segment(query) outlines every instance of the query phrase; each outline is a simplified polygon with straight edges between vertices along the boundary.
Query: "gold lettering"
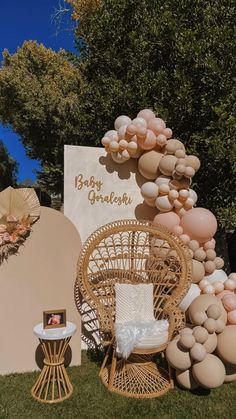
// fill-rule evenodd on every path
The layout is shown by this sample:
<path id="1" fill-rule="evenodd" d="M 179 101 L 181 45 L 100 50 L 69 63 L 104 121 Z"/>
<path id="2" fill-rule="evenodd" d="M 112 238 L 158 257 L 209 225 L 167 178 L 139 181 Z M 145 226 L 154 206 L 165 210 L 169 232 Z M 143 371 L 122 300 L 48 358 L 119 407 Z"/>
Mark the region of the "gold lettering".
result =
<path id="1" fill-rule="evenodd" d="M 100 180 L 96 180 L 92 175 L 89 179 L 85 179 L 83 176 L 83 174 L 78 174 L 80 175 L 75 176 L 75 189 L 76 187 L 79 191 L 80 190 L 84 187 L 95 189 L 96 189 L 98 193 L 100 191 L 103 184 L 104 183 Z"/>

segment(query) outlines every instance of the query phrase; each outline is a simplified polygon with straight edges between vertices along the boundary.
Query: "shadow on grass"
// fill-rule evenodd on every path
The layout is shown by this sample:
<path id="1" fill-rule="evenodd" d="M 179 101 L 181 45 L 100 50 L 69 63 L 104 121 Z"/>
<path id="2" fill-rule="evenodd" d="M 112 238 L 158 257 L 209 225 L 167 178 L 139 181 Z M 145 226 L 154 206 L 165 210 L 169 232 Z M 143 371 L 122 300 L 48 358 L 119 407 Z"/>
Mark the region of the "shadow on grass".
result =
<path id="1" fill-rule="evenodd" d="M 105 356 L 106 351 L 104 349 L 96 348 L 92 348 L 87 350 L 87 357 L 90 361 L 94 363 L 98 366 L 100 367 L 102 363 Z"/>

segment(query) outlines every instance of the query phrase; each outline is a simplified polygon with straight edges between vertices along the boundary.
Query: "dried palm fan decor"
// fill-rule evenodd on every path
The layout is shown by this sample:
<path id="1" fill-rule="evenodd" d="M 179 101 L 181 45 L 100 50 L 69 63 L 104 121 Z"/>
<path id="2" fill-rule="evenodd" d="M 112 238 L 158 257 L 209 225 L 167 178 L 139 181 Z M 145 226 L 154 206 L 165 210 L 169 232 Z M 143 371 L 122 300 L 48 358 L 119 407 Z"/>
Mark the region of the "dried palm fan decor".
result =
<path id="1" fill-rule="evenodd" d="M 15 189 L 11 187 L 8 187 L 0 193 L 0 263 L 2 263 L 4 259 L 7 259 L 9 255 L 15 253 L 28 236 L 30 232 L 32 224 L 37 221 L 40 215 L 40 203 L 34 189 L 30 188 L 25 188 Z"/>
<path id="2" fill-rule="evenodd" d="M 79 258 L 77 279 L 75 285 L 75 299 L 78 310 L 80 306 L 79 296 L 81 292 L 84 299 L 95 312 L 99 322 L 101 340 L 103 345 L 108 347 L 100 372 L 101 380 L 109 390 L 125 396 L 144 398 L 156 397 L 162 395 L 172 387 L 172 381 L 168 370 L 163 359 L 163 353 L 168 343 L 177 331 L 184 326 L 184 316 L 178 306 L 190 287 L 191 281 L 191 258 L 185 245 L 175 236 L 162 226 L 153 226 L 149 221 L 127 220 L 121 220 L 112 222 L 101 227 L 88 238 L 83 247 Z M 116 306 L 116 300 L 115 289 L 118 284 L 153 284 L 153 312 L 156 320 L 168 319 L 169 325 L 167 343 L 153 347 L 144 347 L 134 348 L 128 359 L 120 358 L 117 352 L 117 346 L 115 330 Z M 162 354 L 163 365 L 158 364 L 153 358 L 156 353 Z"/>

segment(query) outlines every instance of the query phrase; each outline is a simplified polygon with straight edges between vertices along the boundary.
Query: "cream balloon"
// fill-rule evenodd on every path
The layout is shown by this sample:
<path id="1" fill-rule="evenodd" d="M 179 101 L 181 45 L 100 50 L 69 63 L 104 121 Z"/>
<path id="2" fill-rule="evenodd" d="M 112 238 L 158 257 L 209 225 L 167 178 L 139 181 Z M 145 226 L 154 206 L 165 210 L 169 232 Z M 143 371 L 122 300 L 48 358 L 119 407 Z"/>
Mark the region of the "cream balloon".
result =
<path id="1" fill-rule="evenodd" d="M 167 212 L 172 210 L 173 208 L 172 204 L 171 203 L 168 198 L 168 196 L 159 196 L 158 198 L 157 196 L 155 203 L 156 203 L 156 207 L 162 212 Z"/>
<path id="2" fill-rule="evenodd" d="M 159 191 L 159 189 L 157 185 L 153 182 L 147 182 L 143 184 L 140 191 L 141 191 L 142 196 L 147 199 L 156 199 L 158 195 Z"/>
<path id="3" fill-rule="evenodd" d="M 195 205 L 197 201 L 198 197 L 197 194 L 194 190 L 190 188 L 189 191 L 189 195 L 192 200 L 193 200 L 194 204 Z"/>
<path id="4" fill-rule="evenodd" d="M 131 118 L 127 117 L 129 116 L 122 115 L 117 118 L 116 119 L 114 125 L 116 130 L 118 130 L 121 126 L 125 125 L 129 125 L 131 122 Z"/>
<path id="5" fill-rule="evenodd" d="M 172 173 L 175 167 L 176 162 L 177 158 L 175 156 L 171 155 L 165 155 L 161 160 L 159 165 L 159 169 L 163 175 L 170 176 Z"/>

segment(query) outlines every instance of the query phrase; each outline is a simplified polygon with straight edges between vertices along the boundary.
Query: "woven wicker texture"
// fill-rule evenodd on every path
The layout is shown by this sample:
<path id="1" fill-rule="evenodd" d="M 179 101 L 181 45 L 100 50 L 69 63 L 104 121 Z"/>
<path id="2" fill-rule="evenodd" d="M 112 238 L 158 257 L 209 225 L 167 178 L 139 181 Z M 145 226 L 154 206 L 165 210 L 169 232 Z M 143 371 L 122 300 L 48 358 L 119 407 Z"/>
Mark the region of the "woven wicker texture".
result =
<path id="1" fill-rule="evenodd" d="M 77 279 L 75 285 L 75 299 L 78 310 L 82 304 L 79 298 L 81 292 L 84 299 L 95 312 L 99 322 L 100 336 L 104 343 L 110 343 L 113 349 L 114 343 L 114 327 L 116 306 L 115 295 L 115 283 L 138 284 L 154 284 L 153 295 L 154 318 L 159 319 L 167 318 L 169 322 L 169 341 L 173 336 L 174 332 L 183 326 L 184 315 L 178 308 L 180 302 L 186 294 L 191 284 L 191 258 L 186 247 L 179 239 L 162 226 L 153 226 L 149 221 L 127 220 L 120 220 L 105 225 L 98 229 L 88 238 L 83 247 L 79 258 Z M 109 390 L 135 397 L 145 397 L 139 386 L 129 385 L 133 381 L 127 378 L 122 391 L 117 377 L 115 349 L 112 355 L 112 367 L 105 366 L 110 357 L 107 355 L 103 364 L 100 375 L 104 384 L 108 386 Z M 141 354 L 152 354 L 164 350 L 167 344 L 155 349 L 135 349 L 132 353 Z M 162 388 L 156 389 L 146 397 L 153 397 L 163 393 Z M 140 369 L 140 380 L 144 379 L 143 367 L 146 368 L 144 363 Z M 133 369 L 129 365 L 129 370 L 133 376 Z M 159 383 L 161 379 L 157 379 L 159 372 L 156 371 L 156 378 Z M 121 376 L 128 377 L 127 373 Z M 140 363 L 134 363 L 137 367 Z M 130 359 L 126 362 L 130 364 Z M 149 373 L 154 377 L 153 373 Z"/>

